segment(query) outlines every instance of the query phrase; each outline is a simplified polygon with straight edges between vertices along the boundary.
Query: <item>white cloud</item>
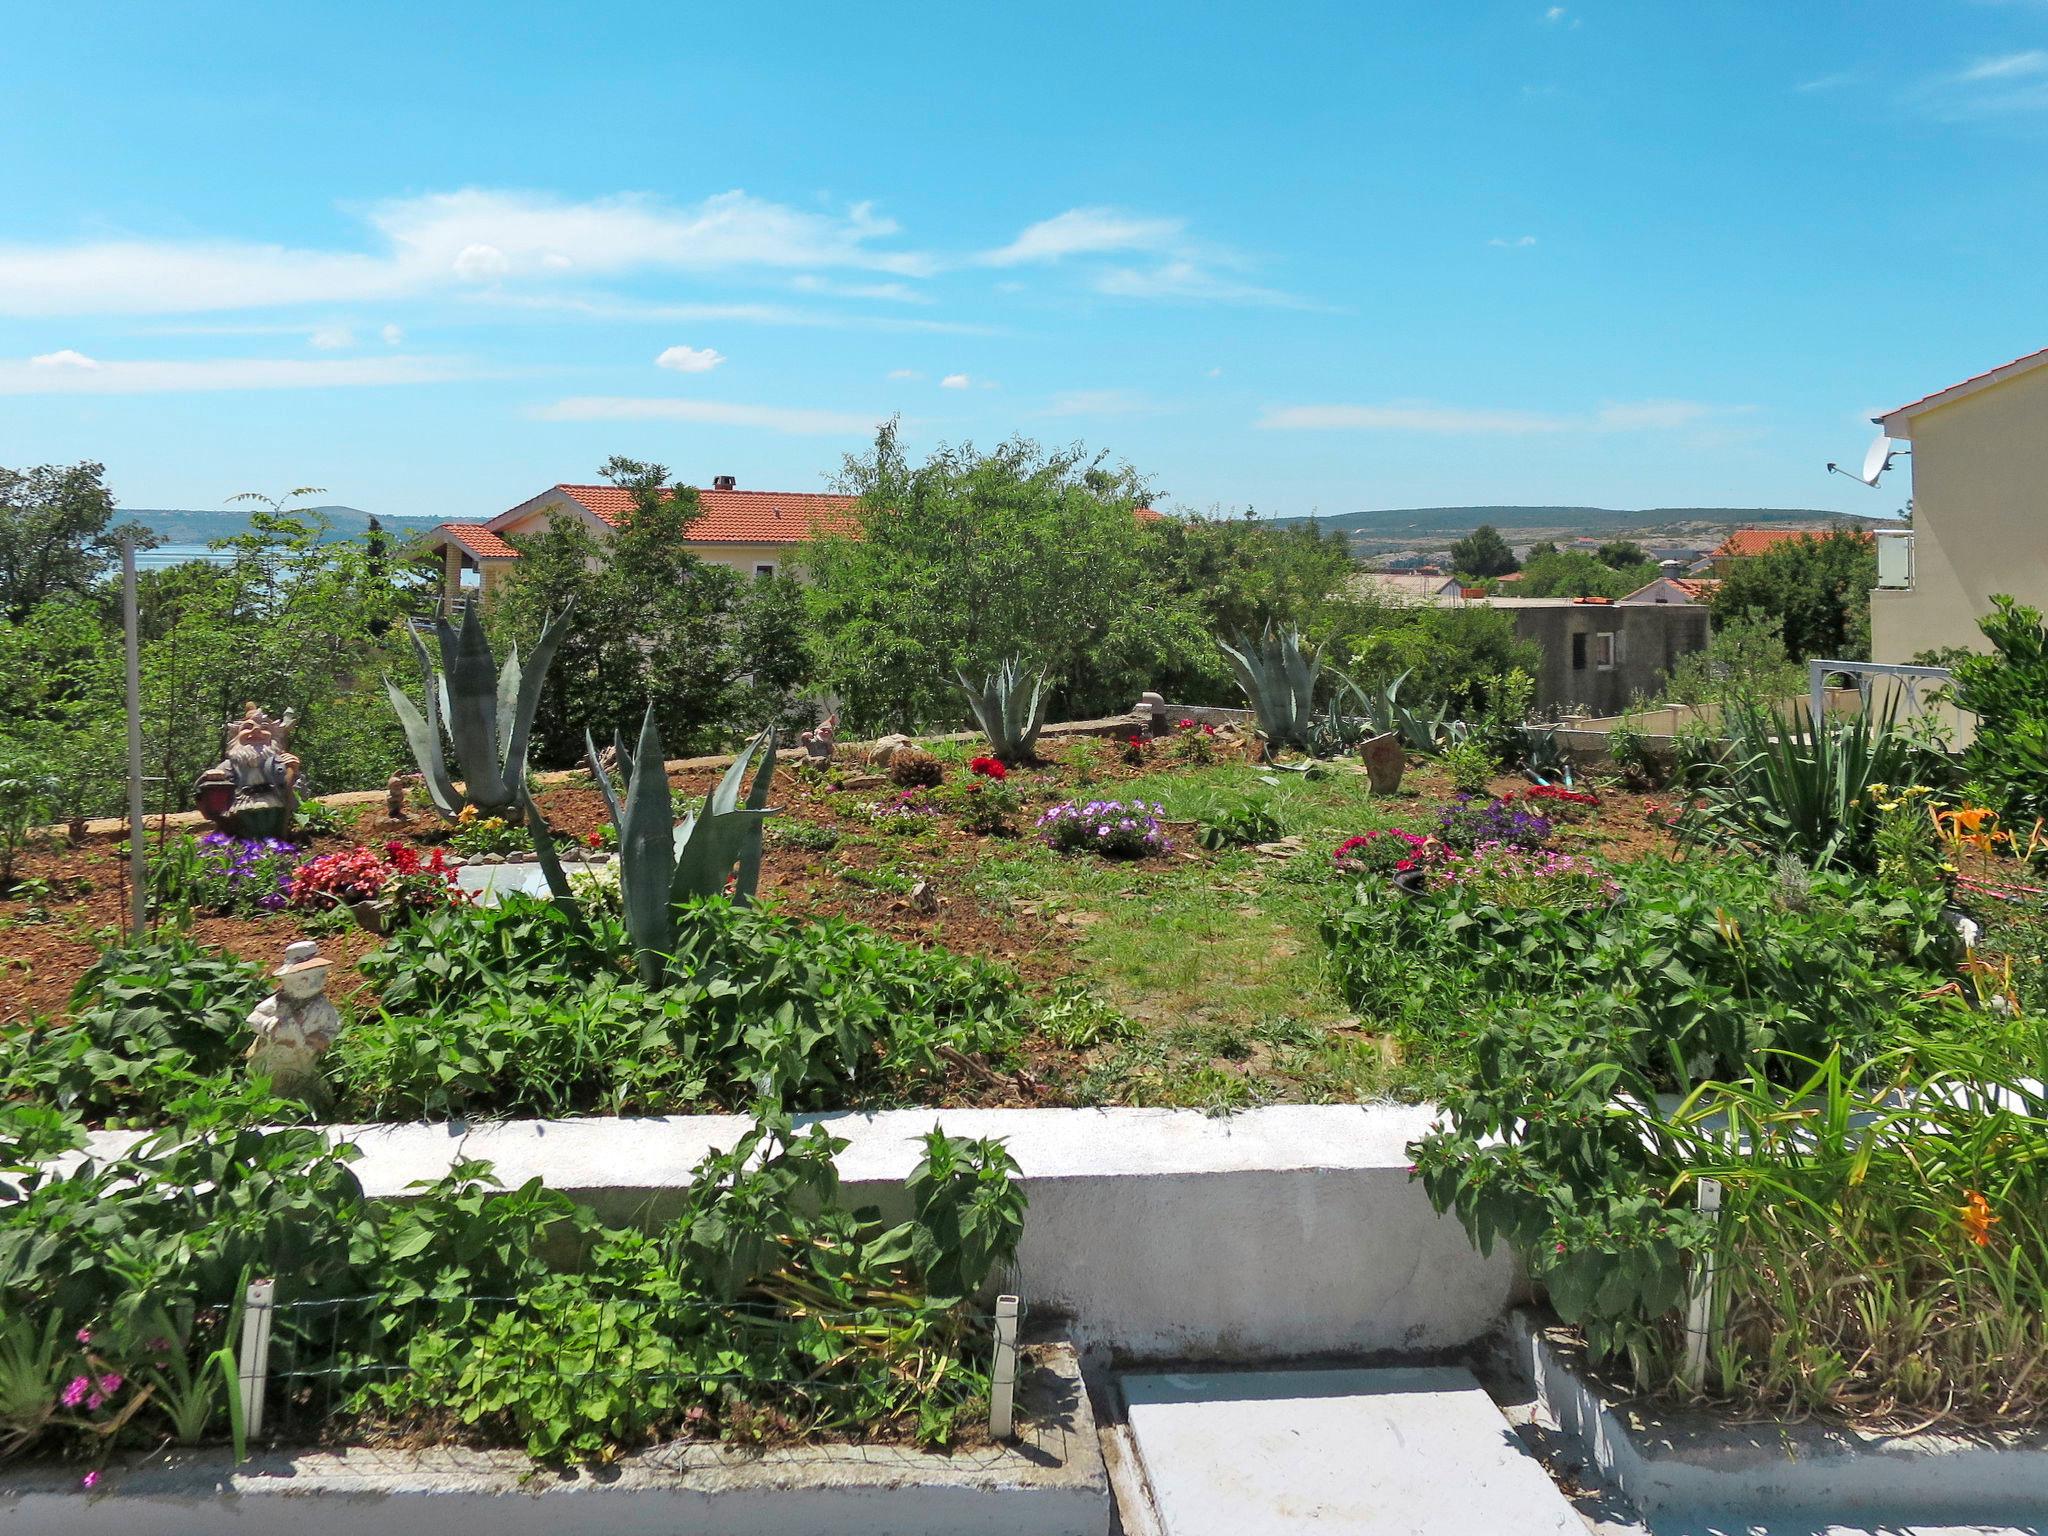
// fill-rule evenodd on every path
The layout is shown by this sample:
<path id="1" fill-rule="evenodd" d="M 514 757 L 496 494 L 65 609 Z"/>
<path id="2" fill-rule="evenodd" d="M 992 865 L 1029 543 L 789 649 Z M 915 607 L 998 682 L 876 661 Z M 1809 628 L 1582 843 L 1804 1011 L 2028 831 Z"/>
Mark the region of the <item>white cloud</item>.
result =
<path id="1" fill-rule="evenodd" d="M 79 369 L 96 370 L 102 366 L 98 361 L 73 349 L 62 349 L 55 352 L 34 356 L 29 359 L 29 365 L 34 368 L 53 369 Z"/>
<path id="2" fill-rule="evenodd" d="M 886 376 L 891 381 L 915 381 L 923 378 L 923 374 L 918 370 L 906 368 L 897 368 L 889 371 Z"/>
<path id="3" fill-rule="evenodd" d="M 1170 248 L 1181 240 L 1185 227 L 1184 219 L 1138 216 L 1107 207 L 1074 208 L 1025 228 L 1009 245 L 982 254 L 979 260 L 985 265 L 1002 266 L 1058 261 L 1068 256 Z"/>
<path id="4" fill-rule="evenodd" d="M 387 323 L 381 328 L 380 337 L 387 345 L 394 346 L 402 344 L 405 334 L 402 327 L 394 323 Z"/>
<path id="5" fill-rule="evenodd" d="M 2032 49 L 1981 59 L 1957 73 L 1954 78 L 1964 83 L 2038 76 L 2048 72 L 2048 51 Z"/>
<path id="6" fill-rule="evenodd" d="M 684 345 L 667 347 L 654 361 L 658 367 L 686 373 L 702 373 L 711 371 L 727 359 L 713 348 L 694 348 Z"/>
<path id="7" fill-rule="evenodd" d="M 541 408 L 535 414 L 542 419 L 556 421 L 679 421 L 761 429 L 792 435 L 831 435 L 872 432 L 880 417 L 850 412 L 664 398 L 632 397 L 570 397 Z"/>
<path id="8" fill-rule="evenodd" d="M 1512 409 L 1457 407 L 1424 402 L 1396 402 L 1374 405 L 1350 404 L 1268 407 L 1254 425 L 1264 430 L 1394 431 L 1431 434 L 1516 435 L 1586 432 L 1675 430 L 1750 411 L 1752 407 L 1713 405 L 1701 402 L 1667 399 L 1605 404 L 1592 412 L 1569 414 Z"/>
<path id="9" fill-rule="evenodd" d="M 794 291 L 825 296 L 898 303 L 927 304 L 934 302 L 929 295 L 903 282 L 853 283 L 842 282 L 810 274 L 804 274 L 791 279 L 790 286 Z"/>
<path id="10" fill-rule="evenodd" d="M 2030 49 L 1977 59 L 1968 65 L 1924 83 L 1911 97 L 1936 117 L 1955 121 L 2048 110 L 2048 50 Z"/>
<path id="11" fill-rule="evenodd" d="M 1300 297 L 1277 290 L 1217 275 L 1191 259 L 1172 259 L 1151 268 L 1112 268 L 1098 275 L 1094 285 L 1098 292 L 1111 296 L 1187 302 L 1213 302 L 1288 308 L 1314 308 Z"/>
<path id="12" fill-rule="evenodd" d="M 701 272 L 779 269 L 859 268 L 908 277 L 930 272 L 937 264 L 923 253 L 885 247 L 898 227 L 861 203 L 840 214 L 805 212 L 734 190 L 685 206 L 637 195 L 570 201 L 535 194 L 467 189 L 375 204 L 367 215 L 363 250 L 314 250 L 251 242 L 123 239 L 71 244 L 0 243 L 0 313 L 17 315 L 178 313 L 372 301 L 431 292 L 451 285 L 559 281 L 564 271 L 600 277 L 652 270 Z"/>
<path id="13" fill-rule="evenodd" d="M 414 357 L 93 361 L 72 352 L 25 360 L 0 360 L 0 395 L 186 393 L 427 384 L 477 376 L 474 371 L 452 360 Z"/>
<path id="14" fill-rule="evenodd" d="M 1223 375 L 1224 371 L 1221 366 L 1214 366 L 1206 371 L 1206 376 L 1210 378 L 1219 378 Z"/>
<path id="15" fill-rule="evenodd" d="M 971 387 L 972 381 L 969 375 L 962 373 L 955 373 L 944 376 L 940 381 L 940 387 L 946 389 L 963 390 Z"/>
<path id="16" fill-rule="evenodd" d="M 1517 237 L 1495 237 L 1488 239 L 1489 246 L 1500 248 L 1516 249 L 1534 247 L 1539 243 L 1536 236 L 1524 234 Z"/>
<path id="17" fill-rule="evenodd" d="M 355 345 L 355 337 L 351 328 L 345 325 L 336 324 L 316 327 L 308 334 L 308 344 L 316 349 L 327 350 L 343 349 Z"/>
<path id="18" fill-rule="evenodd" d="M 1853 83 L 1859 78 L 1857 72 L 1852 70 L 1828 73 L 1797 82 L 1793 88 L 1800 93 L 1817 93 L 1835 90 Z"/>
<path id="19" fill-rule="evenodd" d="M 510 270 L 511 262 L 503 251 L 493 245 L 478 242 L 466 245 L 456 256 L 451 264 L 451 269 L 457 277 L 467 281 L 489 281 L 503 276 Z"/>
<path id="20" fill-rule="evenodd" d="M 1554 24 L 1564 19 L 1567 13 L 1566 7 L 1558 5 L 1554 5 L 1547 8 L 1543 15 L 1545 21 Z"/>

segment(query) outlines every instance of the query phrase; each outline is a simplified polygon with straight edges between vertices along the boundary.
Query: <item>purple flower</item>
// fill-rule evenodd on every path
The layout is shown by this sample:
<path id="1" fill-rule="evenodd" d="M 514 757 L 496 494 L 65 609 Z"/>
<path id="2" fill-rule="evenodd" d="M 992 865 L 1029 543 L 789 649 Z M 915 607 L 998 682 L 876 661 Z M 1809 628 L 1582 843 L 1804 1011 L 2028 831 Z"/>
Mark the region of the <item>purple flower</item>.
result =
<path id="1" fill-rule="evenodd" d="M 101 1473 L 97 1468 L 89 1471 L 81 1478 L 81 1487 L 88 1491 L 94 1489 L 101 1480 Z"/>
<path id="2" fill-rule="evenodd" d="M 67 1384 L 60 1395 L 60 1403 L 67 1408 L 75 1408 L 85 1400 L 91 1389 L 90 1377 L 80 1376 L 75 1378 Z"/>

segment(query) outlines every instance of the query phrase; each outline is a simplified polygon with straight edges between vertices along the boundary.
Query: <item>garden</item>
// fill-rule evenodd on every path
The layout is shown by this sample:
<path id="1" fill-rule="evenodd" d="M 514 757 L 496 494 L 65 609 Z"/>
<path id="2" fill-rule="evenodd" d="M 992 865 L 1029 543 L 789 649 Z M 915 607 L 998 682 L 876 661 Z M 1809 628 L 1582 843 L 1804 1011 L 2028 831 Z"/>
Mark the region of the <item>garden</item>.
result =
<path id="1" fill-rule="evenodd" d="M 801 1111 L 901 1107 L 1164 1105 L 1223 1114 L 1269 1103 L 1431 1099 L 1444 1115 L 1412 1151 L 1421 1188 L 1484 1248 L 1511 1245 L 1556 1312 L 1632 1390 L 1757 1414 L 1969 1429 L 2041 1418 L 2047 1283 L 2048 626 L 2008 603 L 1984 623 L 1992 651 L 1958 666 L 1957 701 L 1978 723 L 1962 752 L 1881 711 L 1818 724 L 1748 706 L 1674 762 L 1567 762 L 1512 664 L 1460 699 L 1340 669 L 1285 625 L 1219 643 L 1234 702 L 1134 716 L 1085 734 L 1048 726 L 1049 680 L 1013 653 L 952 683 L 975 733 L 850 743 L 817 717 L 794 747 L 772 724 L 719 760 L 670 763 L 657 708 L 601 748 L 585 718 L 581 767 L 531 770 L 565 618 L 550 614 L 522 651 L 494 642 L 473 605 L 386 695 L 414 772 L 381 804 L 298 798 L 286 724 L 251 707 L 197 793 L 214 830 L 159 817 L 145 832 L 146 931 L 129 942 L 120 838 L 36 823 L 38 784 L 4 781 L 0 1060 L 0 1453 L 68 1457 L 91 1487 L 110 1458 L 156 1445 L 246 1440 L 233 1352 L 251 1279 L 277 1282 L 273 1433 L 302 1442 L 511 1445 L 545 1461 L 598 1461 L 677 1437 L 755 1444 L 837 1437 L 951 1448 L 987 1433 L 992 1285 L 1014 1259 L 1027 1215 L 1015 1165 L 1000 1143 L 931 1133 L 891 1222 L 842 1198 L 828 1129 L 795 1127 Z M 476 1161 L 394 1203 L 370 1201 L 325 1125 L 719 1112 L 749 1116 L 750 1132 L 695 1170 L 682 1212 L 653 1230 L 614 1226 L 536 1181 L 507 1191 Z"/>

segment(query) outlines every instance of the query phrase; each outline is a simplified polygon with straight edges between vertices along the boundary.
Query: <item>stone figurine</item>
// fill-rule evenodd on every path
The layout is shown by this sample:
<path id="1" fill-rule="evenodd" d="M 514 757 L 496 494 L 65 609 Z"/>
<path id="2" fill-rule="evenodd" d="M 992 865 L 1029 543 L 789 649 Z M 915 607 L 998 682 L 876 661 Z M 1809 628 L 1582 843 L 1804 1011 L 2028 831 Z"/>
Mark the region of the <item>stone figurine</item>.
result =
<path id="1" fill-rule="evenodd" d="M 286 749 L 296 722 L 292 711 L 274 718 L 253 702 L 246 705 L 243 715 L 226 726 L 226 757 L 200 775 L 194 790 L 198 809 L 222 831 L 241 838 L 282 837 L 289 833 L 295 811 L 300 759 Z"/>
<path id="2" fill-rule="evenodd" d="M 401 770 L 391 774 L 386 787 L 386 820 L 400 822 L 407 820 L 407 803 L 410 790 L 416 785 L 424 783 L 424 776 L 416 770 Z"/>
<path id="3" fill-rule="evenodd" d="M 814 728 L 800 733 L 799 740 L 809 758 L 817 760 L 831 759 L 834 751 L 838 721 L 837 714 L 829 715 Z"/>
<path id="4" fill-rule="evenodd" d="M 283 965 L 274 973 L 278 986 L 273 995 L 259 1002 L 247 1018 L 254 1037 L 247 1056 L 252 1071 L 270 1078 L 273 1091 L 281 1097 L 296 1098 L 316 1108 L 324 1106 L 327 1093 L 317 1060 L 333 1043 L 342 1028 L 338 1009 L 325 993 L 331 961 L 319 956 L 316 942 L 301 940 L 286 946 Z"/>

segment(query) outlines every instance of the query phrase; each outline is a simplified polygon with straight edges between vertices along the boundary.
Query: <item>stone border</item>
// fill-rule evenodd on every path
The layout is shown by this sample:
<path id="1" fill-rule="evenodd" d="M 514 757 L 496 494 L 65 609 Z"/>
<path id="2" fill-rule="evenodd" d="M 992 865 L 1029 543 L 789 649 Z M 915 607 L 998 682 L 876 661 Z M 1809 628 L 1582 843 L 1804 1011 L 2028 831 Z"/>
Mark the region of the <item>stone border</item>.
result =
<path id="1" fill-rule="evenodd" d="M 1112 1504 L 1096 1428 L 1073 1348 L 1041 1345 L 1020 1377 L 1019 1439 L 946 1456 L 898 1446 L 824 1445 L 742 1453 L 714 1444 L 679 1443 L 625 1456 L 605 1469 L 540 1470 L 521 1453 L 444 1448 L 426 1451 L 348 1450 L 258 1455 L 238 1466 L 221 1451 L 176 1452 L 129 1470 L 109 1469 L 95 1493 L 83 1492 L 76 1470 L 16 1470 L 0 1479 L 0 1526 L 51 1536 L 216 1536 L 222 1529 L 291 1530 L 301 1536 L 356 1536 L 369 1529 L 449 1536 L 552 1536 L 558 1532 L 760 1536 L 1105 1536 Z"/>
<path id="2" fill-rule="evenodd" d="M 1622 1398 L 1589 1379 L 1575 1342 L 1549 1319 L 1519 1308 L 1508 1319 L 1505 1341 L 1515 1364 L 1533 1384 L 1540 1407 L 1607 1482 L 1648 1515 L 1666 1512 L 1749 1518 L 1811 1513 L 1852 1522 L 1858 1511 L 1891 1521 L 1953 1524 L 2036 1520 L 2048 1506 L 2048 1437 L 2012 1435 L 1993 1440 L 1934 1434 L 1882 1435 L 1807 1423 L 1724 1424 L 1678 1408 L 1652 1427 Z"/>
<path id="3" fill-rule="evenodd" d="M 1409 1173 L 1408 1147 L 1435 1119 L 1430 1106 L 1271 1106 L 1226 1117 L 1169 1109 L 927 1109 L 797 1116 L 798 1125 L 823 1123 L 850 1144 L 837 1160 L 849 1205 L 877 1204 L 891 1220 L 905 1215 L 902 1185 L 922 1156 L 921 1138 L 937 1124 L 953 1135 L 1001 1138 L 1018 1163 L 1029 1204 L 1022 1247 L 1006 1286 L 1038 1313 L 1065 1317 L 1078 1344 L 1101 1344 L 1128 1358 L 1254 1362 L 1319 1354 L 1454 1348 L 1490 1333 L 1520 1290 L 1520 1270 L 1503 1245 L 1482 1258 L 1455 1218 L 1439 1217 Z M 332 1127 L 362 1150 L 354 1171 L 371 1198 L 400 1201 L 465 1157 L 488 1159 L 507 1188 L 536 1176 L 616 1223 L 656 1223 L 674 1215 L 691 1169 L 715 1148 L 730 1147 L 750 1122 L 739 1116 Z M 102 1157 L 133 1144 L 140 1132 L 96 1132 L 89 1147 Z"/>
<path id="4" fill-rule="evenodd" d="M 1145 729 L 1145 720 L 1134 713 L 1091 720 L 1049 723 L 1042 728 L 1041 739 L 1058 740 L 1071 737 L 1128 735 Z M 325 804 L 344 807 L 384 804 L 387 792 L 384 788 L 311 796 Z M 663 765 L 669 774 L 695 770 L 721 770 L 733 764 L 734 753 L 668 760 Z M 147 826 L 188 827 L 205 823 L 197 810 L 148 814 L 145 819 Z M 583 768 L 533 772 L 530 780 L 539 789 L 567 786 L 587 771 Z M 88 835 L 125 832 L 129 824 L 126 816 L 88 819 Z M 972 742 L 984 739 L 979 730 L 918 737 L 919 742 Z M 808 752 L 802 746 L 779 749 L 775 757 L 788 764 L 808 760 Z M 840 742 L 837 749 L 850 757 L 858 749 L 874 745 L 870 742 Z M 65 823 L 55 823 L 31 829 L 35 833 L 65 833 Z"/>

